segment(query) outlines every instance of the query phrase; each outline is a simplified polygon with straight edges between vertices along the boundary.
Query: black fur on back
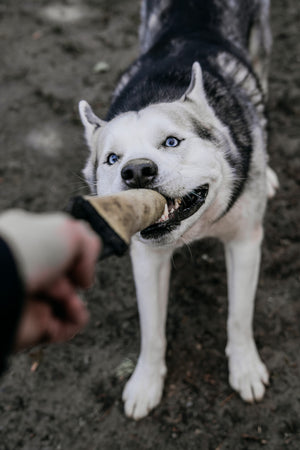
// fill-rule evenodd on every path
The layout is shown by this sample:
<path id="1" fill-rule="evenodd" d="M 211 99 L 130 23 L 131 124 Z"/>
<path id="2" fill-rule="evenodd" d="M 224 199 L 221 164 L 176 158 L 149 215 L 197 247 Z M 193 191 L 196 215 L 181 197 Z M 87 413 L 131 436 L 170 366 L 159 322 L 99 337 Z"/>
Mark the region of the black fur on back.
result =
<path id="1" fill-rule="evenodd" d="M 230 54 L 245 66 L 249 74 L 255 78 L 248 57 L 247 48 L 249 35 L 252 23 L 255 19 L 255 1 L 246 0 L 242 1 L 236 0 L 235 16 L 228 18 L 228 11 L 224 9 L 229 0 L 190 0 L 186 1 L 176 0 L 170 0 L 169 7 L 161 12 L 160 19 L 160 29 L 152 38 L 154 43 L 151 48 L 134 63 L 127 73 L 134 73 L 129 77 L 129 81 L 113 100 L 107 116 L 107 121 L 126 111 L 137 111 L 151 104 L 178 100 L 184 93 L 190 82 L 192 65 L 196 60 L 200 63 L 202 70 L 206 95 L 209 103 L 213 108 L 218 117 L 228 128 L 239 152 L 239 159 L 229 157 L 229 162 L 234 168 L 237 181 L 227 211 L 232 206 L 242 191 L 248 175 L 252 151 L 251 128 L 251 118 L 253 114 L 249 100 L 236 86 L 234 80 L 224 76 L 222 70 L 216 62 L 216 58 L 221 52 Z M 152 0 L 145 3 L 150 15 L 151 8 L 158 7 L 159 1 Z"/>

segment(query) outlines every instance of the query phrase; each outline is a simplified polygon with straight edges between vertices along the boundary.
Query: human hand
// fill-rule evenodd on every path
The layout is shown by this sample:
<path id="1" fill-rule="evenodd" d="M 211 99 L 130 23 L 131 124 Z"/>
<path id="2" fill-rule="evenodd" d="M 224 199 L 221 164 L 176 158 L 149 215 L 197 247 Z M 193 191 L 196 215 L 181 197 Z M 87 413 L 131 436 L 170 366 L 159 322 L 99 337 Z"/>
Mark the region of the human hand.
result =
<path id="1" fill-rule="evenodd" d="M 75 289 L 68 280 L 61 278 L 53 283 L 46 292 L 34 293 L 26 299 L 25 307 L 22 313 L 15 340 L 15 349 L 16 351 L 31 347 L 40 343 L 62 342 L 70 339 L 82 329 L 86 324 L 89 318 L 88 312 L 83 302 L 76 293 Z"/>
<path id="2" fill-rule="evenodd" d="M 54 342 L 66 340 L 70 338 L 85 325 L 88 319 L 88 312 L 76 292 L 76 288 L 86 288 L 90 286 L 93 280 L 96 260 L 100 249 L 100 241 L 94 232 L 84 223 L 74 220 L 62 213 L 48 214 L 33 214 L 22 211 L 16 210 L 7 212 L 0 217 L 0 233 L 11 247 L 19 266 L 26 290 L 26 302 L 17 333 L 16 340 L 16 349 L 24 348 L 43 341 Z"/>

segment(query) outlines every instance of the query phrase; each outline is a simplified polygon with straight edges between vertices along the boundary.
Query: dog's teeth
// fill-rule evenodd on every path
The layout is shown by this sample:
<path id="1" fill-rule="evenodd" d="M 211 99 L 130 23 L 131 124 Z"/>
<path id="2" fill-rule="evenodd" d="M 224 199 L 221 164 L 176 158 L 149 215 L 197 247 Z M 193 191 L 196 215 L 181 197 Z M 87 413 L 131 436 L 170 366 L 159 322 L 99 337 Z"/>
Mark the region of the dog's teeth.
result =
<path id="1" fill-rule="evenodd" d="M 169 216 L 169 213 L 167 205 L 166 204 L 162 215 L 158 221 L 155 223 L 161 223 L 167 220 L 168 220 Z"/>
<path id="2" fill-rule="evenodd" d="M 176 198 L 175 200 L 168 200 L 169 203 L 165 205 L 163 213 L 159 220 L 155 223 L 161 223 L 166 221 L 169 220 L 169 215 L 172 214 L 179 208 L 182 201 L 180 198 Z"/>
<path id="3" fill-rule="evenodd" d="M 178 209 L 179 208 L 181 203 L 181 199 L 180 198 L 176 198 L 175 201 L 175 209 Z"/>
<path id="4" fill-rule="evenodd" d="M 169 213 L 170 211 L 174 206 L 173 200 L 168 200 L 168 207 Z"/>
<path id="5" fill-rule="evenodd" d="M 168 207 L 166 203 L 165 206 L 163 215 L 166 219 L 164 220 L 168 219 L 169 213 Z"/>

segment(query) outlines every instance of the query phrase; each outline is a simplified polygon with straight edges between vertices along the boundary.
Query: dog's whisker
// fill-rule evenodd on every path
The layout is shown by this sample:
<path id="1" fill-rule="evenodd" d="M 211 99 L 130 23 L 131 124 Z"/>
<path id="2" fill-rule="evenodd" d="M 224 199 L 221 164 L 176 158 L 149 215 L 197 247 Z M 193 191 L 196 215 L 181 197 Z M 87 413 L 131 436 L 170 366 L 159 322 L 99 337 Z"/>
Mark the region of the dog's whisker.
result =
<path id="1" fill-rule="evenodd" d="M 191 194 L 199 198 L 202 198 L 202 194 L 197 193 L 195 190 L 191 190 L 193 191 L 190 191 L 190 195 Z"/>
<path id="2" fill-rule="evenodd" d="M 80 180 L 84 182 L 86 181 L 84 177 L 79 174 L 78 173 L 71 170 L 68 170 L 68 173 L 74 177 L 79 179 Z"/>
<path id="3" fill-rule="evenodd" d="M 70 180 L 69 185 L 79 185 L 86 186 L 87 184 L 87 183 L 81 180 L 73 180 L 75 181 L 71 181 Z"/>
<path id="4" fill-rule="evenodd" d="M 71 175 L 78 179 L 78 183 L 80 183 L 81 182 L 83 187 L 87 187 L 88 184 L 85 178 L 79 174 L 75 172 L 70 170 L 71 171 L 68 171 Z M 93 181 L 89 183 L 90 185 L 91 186 L 96 188 L 97 186 L 97 181 Z"/>
<path id="5" fill-rule="evenodd" d="M 190 255 L 191 260 L 193 260 L 193 255 L 192 251 L 191 246 L 188 242 L 186 242 L 182 236 L 181 236 L 180 240 L 182 241 L 184 246 L 187 248 Z"/>
<path id="6" fill-rule="evenodd" d="M 86 191 L 86 187 L 81 187 L 77 188 L 68 190 L 68 194 L 71 195 L 79 193 L 84 193 L 82 192 Z"/>

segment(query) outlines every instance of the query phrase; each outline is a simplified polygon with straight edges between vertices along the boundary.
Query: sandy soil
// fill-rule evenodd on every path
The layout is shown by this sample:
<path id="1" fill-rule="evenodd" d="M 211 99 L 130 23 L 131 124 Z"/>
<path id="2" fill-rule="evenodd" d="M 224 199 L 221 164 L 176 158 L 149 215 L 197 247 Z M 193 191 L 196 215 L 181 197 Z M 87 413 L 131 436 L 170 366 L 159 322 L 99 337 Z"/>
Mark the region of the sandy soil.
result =
<path id="1" fill-rule="evenodd" d="M 70 343 L 30 351 L 14 358 L 0 385 L 0 450 L 33 450 L 202 449 L 300 449 L 300 396 L 299 207 L 299 150 L 300 80 L 299 76 L 300 50 L 299 28 L 300 6 L 298 0 L 272 0 L 272 21 L 274 45 L 270 77 L 270 144 L 271 165 L 279 175 L 282 189 L 270 203 L 266 217 L 266 230 L 255 318 L 255 334 L 261 354 L 271 373 L 270 387 L 262 404 L 245 405 L 230 388 L 227 381 L 227 362 L 225 357 L 226 283 L 222 245 L 212 241 L 205 241 L 175 255 L 171 286 L 168 325 L 168 373 L 163 402 L 149 417 L 137 423 L 125 418 L 122 410 L 121 393 L 125 382 L 136 360 L 139 346 L 139 325 L 129 256 L 120 259 L 112 258 L 100 267 L 96 285 L 86 296 L 92 317 L 89 327 Z M 117 78 L 138 53 L 137 38 L 139 9 L 137 0 L 67 0 L 60 3 L 44 0 L 0 1 L 0 50 L 1 58 L 0 81 L 0 208 L 21 207 L 36 211 L 46 211 L 63 208 L 70 195 L 87 192 L 80 174 L 87 153 L 77 111 L 77 103 L 82 97 L 92 103 L 99 115 L 104 116 Z"/>

